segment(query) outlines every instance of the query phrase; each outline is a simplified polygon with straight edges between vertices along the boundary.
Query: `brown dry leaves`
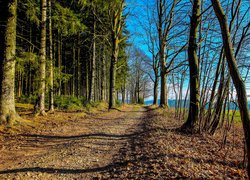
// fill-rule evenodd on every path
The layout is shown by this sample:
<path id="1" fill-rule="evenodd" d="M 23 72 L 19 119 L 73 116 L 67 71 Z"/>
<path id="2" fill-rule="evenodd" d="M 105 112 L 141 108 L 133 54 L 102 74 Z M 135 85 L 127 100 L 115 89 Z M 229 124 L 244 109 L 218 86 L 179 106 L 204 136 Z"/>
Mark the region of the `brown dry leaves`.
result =
<path id="1" fill-rule="evenodd" d="M 242 168 L 243 154 L 243 135 L 240 127 L 235 127 L 233 131 L 229 134 L 227 143 L 225 147 L 221 147 L 222 133 L 218 133 L 213 137 L 206 135 L 197 134 L 193 135 L 184 134 L 176 130 L 183 122 L 174 119 L 172 112 L 158 109 L 148 109 L 137 107 L 125 107 L 120 111 L 102 112 L 98 114 L 94 114 L 88 115 L 80 113 L 74 113 L 60 112 L 44 117 L 36 117 L 24 116 L 30 122 L 34 121 L 36 125 L 25 126 L 17 135 L 1 134 L 0 147 L 0 179 L 174 179 L 246 179 L 246 170 Z"/>
<path id="2" fill-rule="evenodd" d="M 172 111 L 153 110 L 145 113 L 140 126 L 138 135 L 131 139 L 125 148 L 122 149 L 115 159 L 118 165 L 115 169 L 110 169 L 109 173 L 105 173 L 104 179 L 176 179 L 247 179 L 246 170 L 242 168 L 243 158 L 243 135 L 240 127 L 235 127 L 234 132 L 238 132 L 233 136 L 233 132 L 229 133 L 226 147 L 221 148 L 222 137 L 222 133 L 220 132 L 213 137 L 206 135 L 194 134 L 196 135 L 190 135 L 179 132 L 176 128 L 180 127 L 183 122 L 174 119 Z"/>

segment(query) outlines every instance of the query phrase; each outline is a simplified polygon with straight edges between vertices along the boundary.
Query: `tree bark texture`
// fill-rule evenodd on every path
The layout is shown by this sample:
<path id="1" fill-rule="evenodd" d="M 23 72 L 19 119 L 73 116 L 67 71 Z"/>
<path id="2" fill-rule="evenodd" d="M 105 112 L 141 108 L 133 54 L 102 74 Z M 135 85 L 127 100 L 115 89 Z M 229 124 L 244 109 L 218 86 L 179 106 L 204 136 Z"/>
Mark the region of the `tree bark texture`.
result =
<path id="1" fill-rule="evenodd" d="M 105 58 L 104 49 L 105 49 L 103 46 L 102 50 L 103 54 L 101 58 L 102 58 L 101 61 L 102 65 L 101 72 L 101 101 L 105 101 L 106 99 L 106 65 Z"/>
<path id="2" fill-rule="evenodd" d="M 50 112 L 54 112 L 54 90 L 53 86 L 54 78 L 54 71 L 53 54 L 53 44 L 52 27 L 52 17 L 51 10 L 52 12 L 51 0 L 48 0 L 49 14 L 49 60 L 50 58 L 49 65 L 49 110 Z"/>
<path id="3" fill-rule="evenodd" d="M 0 56 L 0 124 L 4 124 L 8 123 L 11 124 L 19 117 L 16 112 L 15 107 L 14 87 L 15 83 L 15 66 L 16 58 L 15 60 L 16 50 L 16 24 L 17 16 L 16 12 L 17 8 L 17 0 L 11 0 L 7 1 L 0 1 L 0 22 L 4 24 L 0 26 Z"/>
<path id="4" fill-rule="evenodd" d="M 45 115 L 45 90 L 46 72 L 46 28 L 47 10 L 47 0 L 41 0 L 41 20 L 40 25 L 41 29 L 40 50 L 40 79 L 38 97 L 38 109 L 36 110 L 36 114 Z"/>
<path id="5" fill-rule="evenodd" d="M 153 104 L 156 105 L 157 105 L 158 101 L 157 103 L 158 99 L 158 87 L 159 79 L 158 74 L 155 73 L 155 77 L 154 88 L 154 95 Z"/>
<path id="6" fill-rule="evenodd" d="M 109 101 L 109 109 L 114 108 L 115 104 L 116 104 L 115 101 L 116 92 L 115 89 L 116 73 L 117 61 L 119 48 L 118 47 L 118 40 L 115 38 L 113 38 L 113 47 L 111 60 L 110 71 L 110 84 Z"/>
<path id="7" fill-rule="evenodd" d="M 93 40 L 92 55 L 91 72 L 90 88 L 89 93 L 89 101 L 95 100 L 95 92 L 96 76 L 96 38 L 95 36 L 96 22 L 94 17 L 93 24 Z"/>
<path id="8" fill-rule="evenodd" d="M 230 33 L 228 23 L 227 16 L 226 16 L 219 0 L 211 0 L 215 13 L 220 24 L 221 31 L 223 42 L 224 49 L 229 69 L 234 85 L 236 89 L 241 118 L 243 125 L 244 132 L 246 145 L 247 146 L 248 168 L 248 177 L 250 177 L 250 134 L 249 136 L 250 130 L 250 118 L 249 116 L 247 98 L 245 85 L 239 72 L 234 54 L 234 52 L 232 42 L 230 37 Z"/>
<path id="9" fill-rule="evenodd" d="M 191 24 L 189 37 L 188 56 L 189 63 L 190 77 L 190 95 L 189 112 L 187 120 L 182 127 L 183 129 L 188 130 L 193 130 L 195 127 L 197 123 L 199 118 L 200 100 L 200 90 L 199 83 L 200 85 L 199 72 L 199 64 L 197 54 L 197 43 L 198 29 L 200 22 L 200 8 L 201 4 L 200 0 L 194 0 L 193 3 L 193 8 L 191 20 Z"/>
<path id="10" fill-rule="evenodd" d="M 159 25 L 158 26 L 159 42 L 160 52 L 159 50 L 160 64 L 160 73 L 161 81 L 160 102 L 160 106 L 164 106 L 167 104 L 166 101 L 166 67 L 165 69 L 166 65 L 165 53 L 166 49 L 166 39 L 164 36 L 164 31 L 163 27 L 164 21 L 163 23 L 164 13 L 164 5 L 162 1 L 163 0 L 160 0 L 160 2 L 158 6 L 158 21 Z"/>
<path id="11" fill-rule="evenodd" d="M 122 40 L 121 41 L 121 37 L 123 26 L 123 17 L 122 17 L 124 5 L 124 0 L 122 0 L 120 4 L 118 4 L 118 7 L 110 7 L 112 8 L 116 8 L 111 10 L 112 22 L 111 34 L 112 40 L 112 51 L 110 69 L 110 76 L 109 99 L 109 109 L 111 109 L 115 107 L 116 103 L 115 98 L 116 95 L 115 86 L 116 79 L 117 63 L 119 51 L 119 44 Z"/>

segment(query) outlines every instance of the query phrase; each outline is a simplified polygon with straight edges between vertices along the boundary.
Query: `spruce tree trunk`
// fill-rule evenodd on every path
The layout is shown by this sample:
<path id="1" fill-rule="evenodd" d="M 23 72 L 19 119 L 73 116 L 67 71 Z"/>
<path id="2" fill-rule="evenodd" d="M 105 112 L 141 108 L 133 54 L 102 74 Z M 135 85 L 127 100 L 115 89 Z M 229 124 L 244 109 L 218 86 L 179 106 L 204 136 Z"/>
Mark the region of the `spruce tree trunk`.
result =
<path id="1" fill-rule="evenodd" d="M 41 20 L 40 25 L 41 29 L 40 50 L 40 80 L 38 96 L 38 103 L 37 110 L 35 110 L 36 115 L 46 115 L 45 110 L 45 90 L 46 72 L 46 28 L 47 10 L 47 0 L 41 0 Z"/>
<path id="2" fill-rule="evenodd" d="M 73 59 L 73 69 L 72 84 L 72 91 L 71 89 L 72 93 L 72 94 L 70 95 L 75 96 L 75 91 L 76 77 L 76 67 L 77 63 L 76 62 L 76 44 L 74 40 L 74 44 L 72 49 Z"/>
<path id="3" fill-rule="evenodd" d="M 103 55 L 102 53 L 102 58 L 101 62 L 102 60 L 101 76 L 102 80 L 101 81 L 101 101 L 105 101 L 106 99 L 106 68 L 105 55 L 104 48 L 102 49 L 103 51 L 102 50 Z"/>
<path id="4" fill-rule="evenodd" d="M 15 61 L 16 47 L 16 24 L 17 16 L 16 12 L 17 8 L 17 0 L 11 0 L 7 1 L 0 1 L 0 22 L 3 23 L 0 27 L 0 57 L 0 124 L 4 124 L 8 123 L 11 124 L 20 117 L 16 114 L 15 106 L 14 88 L 15 82 L 15 65 L 16 59 Z"/>
<path id="5" fill-rule="evenodd" d="M 85 76 L 86 74 L 85 81 L 86 89 L 85 87 L 86 90 L 85 95 L 88 100 L 89 94 L 89 76 L 90 72 L 89 74 L 90 70 L 90 62 L 88 61 L 87 63 L 85 59 L 86 66 L 85 67 L 85 74 L 86 72 Z"/>
<path id="6" fill-rule="evenodd" d="M 123 26 L 123 20 L 122 22 L 123 17 L 122 16 L 124 5 L 124 0 L 123 0 L 119 3 L 115 2 L 115 4 L 112 4 L 114 5 L 110 7 L 111 9 L 110 17 L 112 21 L 111 26 L 112 47 L 111 63 L 110 68 L 110 76 L 109 99 L 109 109 L 110 109 L 114 108 L 116 104 L 115 101 L 115 94 L 116 96 L 115 90 L 116 74 L 117 68 L 117 64 L 119 49 L 119 44 L 121 41 L 120 37 L 121 38 Z"/>
<path id="7" fill-rule="evenodd" d="M 54 71 L 53 65 L 54 67 L 53 58 L 53 44 L 52 27 L 52 17 L 51 10 L 52 12 L 51 0 L 48 1 L 49 13 L 49 57 L 50 61 L 49 64 L 49 110 L 50 112 L 54 112 L 54 90 L 53 86 L 54 76 L 53 70 Z"/>
<path id="8" fill-rule="evenodd" d="M 189 112 L 187 121 L 185 122 L 183 126 L 182 125 L 183 130 L 193 130 L 195 127 L 197 123 L 199 118 L 200 100 L 200 90 L 199 86 L 200 82 L 199 75 L 199 64 L 197 54 L 197 43 L 198 29 L 200 21 L 200 0 L 194 0 L 193 3 L 193 8 L 191 20 L 190 34 L 189 36 L 188 57 L 189 61 L 190 79 L 190 95 Z"/>
<path id="9" fill-rule="evenodd" d="M 115 104 L 116 104 L 115 101 L 115 97 L 116 93 L 115 89 L 116 73 L 117 60 L 118 54 L 118 46 L 116 42 L 118 40 L 114 39 L 113 40 L 113 50 L 112 54 L 113 53 L 111 58 L 110 73 L 110 84 L 109 101 L 109 109 L 114 108 Z"/>
<path id="10" fill-rule="evenodd" d="M 231 41 L 230 34 L 227 17 L 224 12 L 222 8 L 221 4 L 219 0 L 211 0 L 213 7 L 217 17 L 220 24 L 221 31 L 223 42 L 224 49 L 229 69 L 234 85 L 236 89 L 241 118 L 243 125 L 244 132 L 245 136 L 245 140 L 247 149 L 248 165 L 248 177 L 250 177 L 250 124 L 250 119 L 248 109 L 247 97 L 246 92 L 245 85 L 239 72 L 234 54 L 233 46 Z"/>
<path id="11" fill-rule="evenodd" d="M 78 35 L 77 45 L 78 43 L 77 48 L 77 79 L 76 77 L 77 81 L 77 85 L 76 83 L 77 87 L 77 92 L 76 92 L 77 94 L 78 99 L 80 96 L 80 88 L 81 72 L 81 68 L 80 64 L 81 66 L 80 60 L 81 50 L 80 45 L 81 47 L 80 42 L 80 32 Z"/>
<path id="12" fill-rule="evenodd" d="M 110 83 L 109 100 L 109 109 L 110 109 L 114 108 L 116 104 L 115 97 L 116 93 L 115 88 L 116 77 L 117 61 L 119 51 L 118 40 L 116 35 L 114 31 L 113 30 L 112 37 L 112 54 L 111 58 L 110 73 Z"/>
<path id="13" fill-rule="evenodd" d="M 62 84 L 61 78 L 60 75 L 61 77 L 61 73 L 62 67 L 61 69 L 62 65 L 62 36 L 58 31 L 58 40 L 57 44 L 58 42 L 57 46 L 59 47 L 57 47 L 58 53 L 57 51 L 58 55 L 58 64 L 59 74 L 58 74 L 60 78 L 59 79 L 58 95 L 59 96 L 61 96 L 61 92 Z"/>
<path id="14" fill-rule="evenodd" d="M 20 98 L 22 93 L 22 83 L 21 72 L 17 72 L 17 82 L 18 80 L 17 87 L 18 85 L 17 89 L 18 93 L 17 91 L 17 97 Z"/>
<path id="15" fill-rule="evenodd" d="M 96 75 L 96 38 L 95 36 L 96 22 L 94 17 L 93 28 L 93 41 L 92 54 L 92 58 L 91 77 L 90 84 L 89 97 L 89 101 L 91 101 L 95 100 L 95 91 Z"/>

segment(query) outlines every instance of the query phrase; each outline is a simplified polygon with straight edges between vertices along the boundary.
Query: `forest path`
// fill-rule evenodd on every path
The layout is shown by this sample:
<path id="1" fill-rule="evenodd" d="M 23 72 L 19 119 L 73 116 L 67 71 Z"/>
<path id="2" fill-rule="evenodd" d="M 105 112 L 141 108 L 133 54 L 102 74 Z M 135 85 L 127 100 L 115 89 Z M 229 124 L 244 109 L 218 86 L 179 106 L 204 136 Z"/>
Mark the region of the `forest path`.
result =
<path id="1" fill-rule="evenodd" d="M 126 106 L 120 111 L 103 112 L 85 116 L 81 113 L 58 112 L 52 115 L 51 114 L 45 117 L 26 117 L 31 119 L 32 124 L 39 122 L 39 127 L 35 127 L 16 135 L 0 134 L 0 179 L 18 179 L 23 180 L 36 179 L 40 180 L 75 179 L 85 180 L 92 179 L 205 179 L 247 179 L 245 167 L 243 169 L 243 161 L 244 157 L 243 148 L 243 134 L 241 126 L 235 126 L 228 135 L 226 147 L 222 147 L 223 131 L 213 136 L 198 134 L 193 135 L 182 133 L 175 128 L 182 126 L 183 121 L 176 119 L 173 111 L 150 107 L 146 108 L 138 106 Z"/>
<path id="2" fill-rule="evenodd" d="M 21 134 L 14 136 L 5 136 L 0 142 L 0 179 L 94 179 L 101 179 L 111 177 L 116 168 L 129 162 L 121 163 L 119 157 L 123 157 L 123 153 L 125 153 L 127 148 L 131 149 L 135 148 L 133 140 L 143 131 L 143 121 L 146 116 L 146 109 L 142 107 L 134 107 L 130 106 L 120 111 L 112 111 L 86 117 L 82 117 L 76 113 L 62 113 L 58 116 L 48 115 L 47 120 L 44 124 L 44 128 L 37 131 Z M 53 118 L 62 118 L 62 120 L 53 120 Z"/>

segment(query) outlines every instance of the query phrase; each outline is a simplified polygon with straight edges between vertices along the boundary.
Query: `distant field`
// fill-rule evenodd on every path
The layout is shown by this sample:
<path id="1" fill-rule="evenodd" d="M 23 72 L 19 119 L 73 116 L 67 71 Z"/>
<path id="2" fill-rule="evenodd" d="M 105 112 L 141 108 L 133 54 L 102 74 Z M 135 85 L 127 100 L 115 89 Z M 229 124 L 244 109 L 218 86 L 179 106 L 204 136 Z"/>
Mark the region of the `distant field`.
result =
<path id="1" fill-rule="evenodd" d="M 175 107 L 176 100 L 173 100 L 169 99 L 168 101 L 169 107 Z M 152 105 L 153 104 L 153 100 L 148 100 L 143 103 L 146 105 Z M 230 109 L 234 109 L 235 107 L 236 106 L 232 103 L 231 102 Z M 248 101 L 248 108 L 250 111 L 250 101 Z M 158 99 L 158 105 L 160 103 L 160 99 Z M 184 100 L 182 100 L 182 105 L 184 105 Z M 187 100 L 186 105 L 188 105 L 188 101 Z"/>
<path id="2" fill-rule="evenodd" d="M 234 119 L 232 120 L 236 123 L 241 123 L 241 119 L 239 110 L 236 110 L 234 114 Z M 175 100 L 170 100 L 168 101 L 169 105 L 170 108 L 174 108 L 175 106 Z M 153 103 L 153 101 L 151 100 L 147 101 L 146 100 L 144 104 L 147 105 L 152 105 Z M 233 112 L 235 111 L 231 110 L 229 112 L 229 118 L 231 121 L 233 114 Z M 250 114 L 250 102 L 248 105 L 249 112 Z M 227 112 L 225 116 L 226 118 L 228 117 Z M 158 105 L 160 101 L 161 100 L 158 100 Z M 184 104 L 184 103 L 185 102 L 181 103 Z"/>

